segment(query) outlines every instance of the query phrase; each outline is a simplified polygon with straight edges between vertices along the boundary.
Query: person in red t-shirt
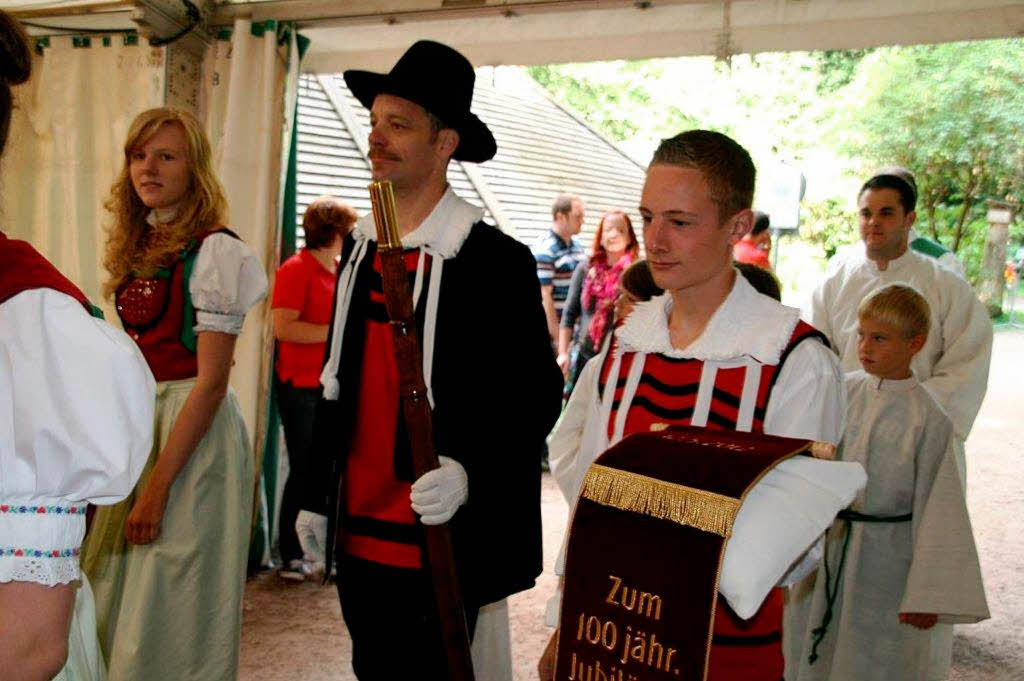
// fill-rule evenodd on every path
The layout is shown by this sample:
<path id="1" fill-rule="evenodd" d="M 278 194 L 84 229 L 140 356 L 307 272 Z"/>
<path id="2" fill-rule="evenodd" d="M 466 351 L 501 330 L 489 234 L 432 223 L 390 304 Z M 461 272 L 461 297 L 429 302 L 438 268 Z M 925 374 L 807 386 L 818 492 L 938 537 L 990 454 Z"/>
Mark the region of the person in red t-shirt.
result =
<path id="1" fill-rule="evenodd" d="M 771 235 L 769 229 L 770 221 L 768 215 L 762 212 L 754 211 L 755 220 L 752 229 L 733 246 L 733 257 L 736 262 L 752 264 L 770 271 L 772 267 L 769 258 L 771 247 Z"/>
<path id="2" fill-rule="evenodd" d="M 280 575 L 286 579 L 301 580 L 314 568 L 305 562 L 295 526 L 303 502 L 312 432 L 314 408 L 320 393 L 320 374 L 325 350 L 336 276 L 336 266 L 344 236 L 349 233 L 358 216 L 351 207 L 331 197 L 320 197 L 310 204 L 304 215 L 305 247 L 284 262 L 277 271 L 272 301 L 274 334 L 279 343 L 275 374 L 278 407 L 284 429 L 289 461 L 289 475 L 284 488 L 279 520 L 282 567 Z"/>

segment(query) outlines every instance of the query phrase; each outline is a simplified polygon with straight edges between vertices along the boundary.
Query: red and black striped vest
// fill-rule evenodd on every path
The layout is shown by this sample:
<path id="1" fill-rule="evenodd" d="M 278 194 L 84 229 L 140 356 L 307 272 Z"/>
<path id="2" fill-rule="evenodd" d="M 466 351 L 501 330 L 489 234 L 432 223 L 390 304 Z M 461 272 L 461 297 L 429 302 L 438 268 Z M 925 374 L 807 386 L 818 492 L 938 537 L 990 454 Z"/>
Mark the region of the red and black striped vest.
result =
<path id="1" fill-rule="evenodd" d="M 614 380 L 610 415 L 607 422 L 607 436 L 612 444 L 621 436 L 649 431 L 654 424 L 689 425 L 721 430 L 740 430 L 763 433 L 765 415 L 777 377 L 790 353 L 804 340 L 816 338 L 827 344 L 825 337 L 808 324 L 799 320 L 776 365 L 765 365 L 751 359 L 732 362 L 707 362 L 695 359 L 677 359 L 658 354 L 623 353 L 616 376 L 610 376 L 614 363 L 614 349 L 605 356 L 599 379 L 599 395 L 603 396 L 609 381 Z M 708 668 L 707 681 L 779 681 L 783 676 L 782 634 L 783 592 L 777 588 L 771 592 L 758 612 L 748 620 L 741 620 L 721 598 L 715 612 L 712 645 Z M 620 411 L 633 365 L 640 356 L 644 364 L 623 421 Z"/>
<path id="2" fill-rule="evenodd" d="M 400 405 L 398 368 L 394 354 L 393 332 L 385 303 L 379 253 L 374 253 L 365 312 L 365 342 L 362 355 L 362 376 L 368 377 L 360 382 L 354 434 L 343 478 L 345 503 L 344 508 L 342 550 L 347 555 L 394 567 L 417 569 L 422 567 L 422 529 L 411 507 L 409 497 L 414 476 L 408 435 Z M 405 250 L 405 259 L 412 290 L 414 286 L 420 249 Z M 427 278 L 433 264 L 433 257 L 424 253 L 423 276 Z"/>

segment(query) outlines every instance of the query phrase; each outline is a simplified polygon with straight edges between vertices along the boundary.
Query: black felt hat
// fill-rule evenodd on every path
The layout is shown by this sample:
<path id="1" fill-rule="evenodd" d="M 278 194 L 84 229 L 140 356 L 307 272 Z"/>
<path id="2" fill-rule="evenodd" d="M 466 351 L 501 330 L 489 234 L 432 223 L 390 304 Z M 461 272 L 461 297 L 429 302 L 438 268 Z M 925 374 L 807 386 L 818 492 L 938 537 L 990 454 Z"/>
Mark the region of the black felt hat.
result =
<path id="1" fill-rule="evenodd" d="M 470 111 L 475 79 L 474 67 L 464 56 L 449 46 L 433 41 L 421 40 L 411 46 L 387 74 L 358 70 L 347 70 L 343 75 L 346 83 L 353 94 L 367 109 L 371 109 L 376 96 L 383 93 L 397 96 L 419 104 L 445 124 L 459 133 L 460 141 L 452 157 L 456 160 L 482 162 L 493 158 L 497 149 L 493 135 L 484 123 Z"/>

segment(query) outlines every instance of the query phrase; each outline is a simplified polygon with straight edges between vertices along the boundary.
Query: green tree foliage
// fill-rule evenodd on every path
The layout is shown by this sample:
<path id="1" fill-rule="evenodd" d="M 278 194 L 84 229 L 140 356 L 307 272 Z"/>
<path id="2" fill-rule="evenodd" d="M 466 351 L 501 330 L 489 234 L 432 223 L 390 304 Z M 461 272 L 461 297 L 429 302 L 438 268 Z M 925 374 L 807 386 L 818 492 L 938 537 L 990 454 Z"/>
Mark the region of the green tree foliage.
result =
<path id="1" fill-rule="evenodd" d="M 966 262 L 969 272 L 977 272 L 979 252 L 983 251 L 986 225 L 984 199 L 999 199 L 1020 207 L 1024 183 L 1024 42 L 1017 40 L 993 41 L 880 49 L 863 59 L 854 80 L 838 94 L 832 122 L 839 150 L 860 161 L 864 171 L 884 165 L 904 165 L 915 173 L 919 189 L 919 229 L 958 252 Z"/>
<path id="2" fill-rule="evenodd" d="M 783 158 L 802 166 L 808 181 L 800 235 L 821 247 L 825 256 L 857 239 L 854 201 L 857 188 L 869 172 L 882 166 L 903 165 L 915 172 L 920 192 L 918 230 L 957 251 L 971 276 L 979 271 L 986 237 L 985 199 L 994 198 L 1009 202 L 1021 213 L 1024 190 L 1024 40 L 1004 40 L 866 50 L 733 56 L 728 65 L 709 57 L 541 66 L 529 71 L 557 100 L 579 111 L 595 128 L 615 141 L 639 141 L 653 148 L 657 140 L 688 128 L 703 127 L 730 134 L 748 149 L 761 169 Z M 1024 219 L 1011 226 L 1011 246 L 1024 238 Z"/>
<path id="3" fill-rule="evenodd" d="M 870 53 L 870 50 L 827 50 L 814 53 L 817 69 L 821 78 L 816 88 L 818 95 L 828 95 L 849 84 L 856 75 L 858 66 L 863 58 Z"/>
<path id="4" fill-rule="evenodd" d="M 652 143 L 683 130 L 702 127 L 732 135 L 747 147 L 755 157 L 771 155 L 773 149 L 788 150 L 787 157 L 799 156 L 799 151 L 816 142 L 814 131 L 807 131 L 798 123 L 817 100 L 815 88 L 819 78 L 814 60 L 807 53 L 771 54 L 736 55 L 728 65 L 709 57 L 700 57 L 555 65 L 531 67 L 528 72 L 557 100 L 579 111 L 589 123 L 613 140 L 641 139 Z"/>
<path id="5" fill-rule="evenodd" d="M 610 139 L 621 142 L 641 135 L 669 134 L 666 131 L 697 127 L 698 121 L 674 104 L 662 107 L 653 104 L 652 90 L 665 76 L 664 59 L 632 62 L 618 61 L 589 64 L 548 65 L 529 67 L 527 72 L 559 101 L 582 113 L 588 122 Z"/>
<path id="6" fill-rule="evenodd" d="M 840 247 L 854 243 L 859 239 L 856 216 L 850 209 L 848 201 L 842 197 L 832 197 L 820 201 L 804 202 L 802 214 L 803 222 L 800 229 L 800 237 L 809 242 L 820 245 L 826 258 L 831 258 Z"/>

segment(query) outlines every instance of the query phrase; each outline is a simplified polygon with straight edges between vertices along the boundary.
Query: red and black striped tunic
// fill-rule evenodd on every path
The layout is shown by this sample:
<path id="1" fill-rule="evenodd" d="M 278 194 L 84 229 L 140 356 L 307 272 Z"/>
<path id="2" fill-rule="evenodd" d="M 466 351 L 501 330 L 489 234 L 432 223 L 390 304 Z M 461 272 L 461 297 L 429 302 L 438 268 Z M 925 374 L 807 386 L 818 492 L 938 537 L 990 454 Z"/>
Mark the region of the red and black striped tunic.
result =
<path id="1" fill-rule="evenodd" d="M 375 254 L 366 311 L 362 375 L 368 379 L 360 382 L 355 431 L 345 470 L 345 509 L 343 551 L 348 555 L 395 567 L 414 569 L 422 567 L 421 547 L 423 535 L 410 504 L 410 493 L 413 476 L 411 455 L 400 409 L 398 369 L 394 355 L 393 333 L 385 304 L 379 254 Z M 404 254 L 412 288 L 420 253 L 420 249 L 409 249 Z M 432 264 L 431 256 L 424 254 L 424 275 L 426 279 Z"/>
<path id="2" fill-rule="evenodd" d="M 614 380 L 610 415 L 607 422 L 607 437 L 614 443 L 623 400 L 628 402 L 620 436 L 649 431 L 654 424 L 690 425 L 719 430 L 740 430 L 763 433 L 766 412 L 776 380 L 789 354 L 801 342 L 809 338 L 824 340 L 823 335 L 805 322 L 798 322 L 777 365 L 762 364 L 750 359 L 733 362 L 710 362 L 686 358 L 678 359 L 659 354 L 624 353 Z M 740 619 L 724 601 L 719 599 L 714 618 L 713 637 L 707 677 L 708 681 L 780 681 L 784 671 L 782 647 L 783 592 L 777 587 L 768 596 L 758 612 L 748 620 Z M 604 358 L 598 385 L 600 395 L 604 395 L 615 363 L 613 351 Z M 643 361 L 642 372 L 632 395 L 626 394 L 631 370 L 635 361 Z"/>

